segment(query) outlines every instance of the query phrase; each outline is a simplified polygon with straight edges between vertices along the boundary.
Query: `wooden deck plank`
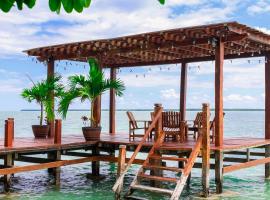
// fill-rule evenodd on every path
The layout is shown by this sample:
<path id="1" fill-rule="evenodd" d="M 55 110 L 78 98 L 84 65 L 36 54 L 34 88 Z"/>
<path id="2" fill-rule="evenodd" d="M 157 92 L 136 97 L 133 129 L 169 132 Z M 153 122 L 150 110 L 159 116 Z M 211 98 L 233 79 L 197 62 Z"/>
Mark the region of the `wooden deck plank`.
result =
<path id="1" fill-rule="evenodd" d="M 141 138 L 136 138 L 130 141 L 129 142 L 128 133 L 116 133 L 115 135 L 111 135 L 108 133 L 102 133 L 100 141 L 95 141 L 85 142 L 84 138 L 82 134 L 74 135 L 70 135 L 62 136 L 62 144 L 54 144 L 53 139 L 35 139 L 33 136 L 29 137 L 15 137 L 12 147 L 8 148 L 4 147 L 4 139 L 0 137 L 0 154 L 4 154 L 8 152 L 16 152 L 39 151 L 44 151 L 64 149 L 81 148 L 88 147 L 97 144 L 98 142 L 103 144 L 126 145 L 137 145 L 140 141 Z M 248 148 L 262 146 L 270 143 L 270 139 L 258 138 L 253 138 L 249 137 L 241 138 L 225 138 L 223 146 L 219 147 L 215 147 L 214 144 L 211 144 L 211 150 L 215 150 L 228 151 Z M 191 138 L 186 142 L 182 143 L 169 141 L 164 142 L 160 148 L 172 150 L 190 150 L 195 146 L 195 141 Z M 153 143 L 152 141 L 146 141 L 144 145 L 151 147 Z"/>

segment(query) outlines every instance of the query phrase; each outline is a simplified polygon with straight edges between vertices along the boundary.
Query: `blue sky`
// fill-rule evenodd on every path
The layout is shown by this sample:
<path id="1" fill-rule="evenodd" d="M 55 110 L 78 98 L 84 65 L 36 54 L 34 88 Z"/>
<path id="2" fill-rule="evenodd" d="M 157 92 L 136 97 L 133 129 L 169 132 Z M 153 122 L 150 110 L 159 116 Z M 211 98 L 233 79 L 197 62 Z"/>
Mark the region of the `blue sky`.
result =
<path id="1" fill-rule="evenodd" d="M 112 37 L 169 28 L 173 28 L 228 21 L 236 21 L 256 28 L 270 34 L 270 0 L 247 0 L 243 1 L 239 0 L 214 0 L 168 0 L 165 6 L 160 6 L 156 0 L 116 0 L 112 1 L 104 0 L 93 0 L 91 7 L 80 14 L 76 13 L 68 14 L 63 12 L 59 15 L 49 12 L 47 1 L 37 1 L 37 6 L 32 10 L 17 11 L 14 7 L 9 14 L 0 13 L 0 22 L 1 26 L 0 33 L 0 110 L 6 110 L 11 111 L 26 108 L 38 108 L 36 104 L 31 104 L 20 98 L 20 93 L 23 88 L 31 85 L 25 74 L 28 74 L 35 80 L 39 80 L 45 77 L 46 68 L 42 63 L 37 63 L 22 53 L 23 50 L 35 47 L 68 42 Z M 179 85 L 180 65 L 175 65 L 153 67 L 150 72 L 148 67 L 123 69 L 118 75 L 125 83 L 127 88 L 123 97 L 117 99 L 117 108 L 152 108 L 154 103 L 161 102 L 165 108 L 178 108 L 179 102 Z M 264 68 L 263 57 L 249 60 L 245 59 L 225 61 L 224 70 L 224 108 L 264 108 Z M 214 108 L 214 65 L 211 61 L 204 63 L 194 63 L 190 65 L 188 72 L 188 85 L 187 108 L 200 108 L 202 102 L 208 102 Z M 64 78 L 75 73 L 87 73 L 82 64 L 74 64 L 66 66 L 65 62 L 61 62 L 56 66 L 56 71 L 62 74 Z M 75 102 L 71 108 L 88 108 L 90 104 Z M 102 97 L 102 108 L 108 108 L 108 93 Z M 108 70 L 104 71 L 108 76 Z"/>

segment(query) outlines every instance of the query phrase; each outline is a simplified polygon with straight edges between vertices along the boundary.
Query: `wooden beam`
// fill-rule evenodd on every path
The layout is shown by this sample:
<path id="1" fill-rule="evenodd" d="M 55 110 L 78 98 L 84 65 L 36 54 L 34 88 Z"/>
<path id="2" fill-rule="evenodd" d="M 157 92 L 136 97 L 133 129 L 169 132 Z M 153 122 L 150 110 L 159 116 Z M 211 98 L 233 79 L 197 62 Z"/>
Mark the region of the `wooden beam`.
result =
<path id="1" fill-rule="evenodd" d="M 88 162 L 98 161 L 111 162 L 118 162 L 118 158 L 117 157 L 105 156 L 93 156 L 91 157 L 81 158 L 70 160 L 63 160 L 45 163 L 31 165 L 23 166 L 15 166 L 11 168 L 6 168 L 0 169 L 0 175 L 14 174 L 17 173 L 32 171 L 58 167 L 77 164 Z M 139 159 L 135 159 L 133 162 L 133 164 L 138 164 L 142 165 L 144 161 L 145 160 Z M 131 158 L 126 158 L 126 164 L 130 159 Z"/>
<path id="2" fill-rule="evenodd" d="M 51 59 L 48 59 L 47 64 L 47 78 L 54 77 L 55 69 L 54 65 L 55 63 L 53 58 L 49 58 Z M 52 121 L 48 121 L 49 126 L 50 124 L 50 129 L 48 137 L 49 136 L 50 138 L 54 138 L 54 119 L 50 120 Z M 50 99 L 51 98 L 53 103 L 52 104 L 52 108 L 54 111 L 54 94 L 53 91 L 50 95 Z"/>
<path id="3" fill-rule="evenodd" d="M 187 85 L 187 63 L 182 63 L 181 70 L 181 74 L 180 91 L 180 106 L 181 120 L 185 120 L 186 118 L 186 101 Z"/>
<path id="4" fill-rule="evenodd" d="M 5 192 L 9 192 L 10 191 L 11 183 L 11 176 L 12 172 L 11 174 L 4 174 L 4 190 Z M 5 155 L 4 160 L 4 166 L 7 167 L 12 167 L 14 163 L 13 158 L 13 157 L 12 153 L 7 153 L 9 154 Z"/>
<path id="5" fill-rule="evenodd" d="M 110 97 L 109 114 L 109 132 L 111 135 L 115 135 L 116 129 L 115 131 L 116 127 L 116 121 L 115 117 L 116 111 L 116 106 L 115 91 L 114 89 L 110 89 Z M 112 80 L 116 80 L 116 68 L 111 68 L 110 71 L 110 79 Z"/>
<path id="6" fill-rule="evenodd" d="M 192 57 L 186 58 L 188 57 L 174 59 L 168 60 L 147 61 L 138 62 L 134 62 L 110 63 L 106 63 L 106 66 L 109 67 L 138 67 L 143 66 L 162 65 L 172 64 L 183 63 L 183 62 L 187 63 L 202 62 L 213 61 L 215 60 L 215 56 L 205 56 L 201 57 Z M 250 58 L 255 57 L 260 57 L 264 56 L 266 52 L 264 51 L 260 51 L 262 52 L 251 52 L 241 53 L 240 55 L 236 54 L 228 54 L 224 56 L 224 59 L 230 60 L 231 59 Z"/>
<path id="7" fill-rule="evenodd" d="M 218 146 L 223 146 L 223 125 L 224 127 L 223 120 L 223 72 L 224 52 L 224 44 L 222 41 L 218 41 L 217 44 L 215 52 L 215 137 L 216 135 L 215 142 L 215 146 L 220 147 Z"/>
<path id="8" fill-rule="evenodd" d="M 125 167 L 126 155 L 126 146 L 124 145 L 120 145 L 119 148 L 118 162 L 117 175 L 120 176 L 120 174 L 124 171 Z"/>
<path id="9" fill-rule="evenodd" d="M 270 55 L 268 52 L 265 57 L 266 62 L 265 63 L 265 139 L 270 139 Z M 270 163 L 267 163 L 265 166 L 265 177 L 268 178 L 270 177 Z M 265 157 L 270 157 L 270 145 L 266 145 L 265 148 Z"/>
<path id="10" fill-rule="evenodd" d="M 241 163 L 229 166 L 223 168 L 223 173 L 227 173 L 242 169 L 248 168 L 263 164 L 268 163 L 270 163 L 270 157 L 266 158 L 265 158 L 251 161 L 243 163 Z"/>

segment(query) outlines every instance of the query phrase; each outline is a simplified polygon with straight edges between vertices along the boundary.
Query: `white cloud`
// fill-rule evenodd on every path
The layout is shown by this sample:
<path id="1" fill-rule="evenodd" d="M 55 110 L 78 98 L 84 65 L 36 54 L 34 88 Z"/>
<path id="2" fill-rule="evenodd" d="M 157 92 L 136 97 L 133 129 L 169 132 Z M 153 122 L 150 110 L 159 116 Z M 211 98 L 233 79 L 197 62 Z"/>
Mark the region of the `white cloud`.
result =
<path id="1" fill-rule="evenodd" d="M 258 1 L 254 4 L 248 7 L 248 9 L 247 9 L 250 14 L 255 14 L 269 12 L 270 10 L 270 4 L 268 0 L 260 0 Z"/>
<path id="2" fill-rule="evenodd" d="M 174 90 L 176 89 L 169 89 L 165 90 L 161 90 L 160 93 L 162 98 L 167 99 L 179 99 L 179 95 L 181 95 Z"/>
<path id="3" fill-rule="evenodd" d="M 232 6 L 226 3 L 221 7 L 215 7 L 206 1 L 192 0 L 193 1 L 173 0 L 169 1 L 165 6 L 160 6 L 157 2 L 140 0 L 129 2 L 122 0 L 116 0 L 112 2 L 105 0 L 99 0 L 92 3 L 91 7 L 80 14 L 75 12 L 71 14 L 67 14 L 63 11 L 60 15 L 50 12 L 46 1 L 37 1 L 36 7 L 30 11 L 27 8 L 22 11 L 13 10 L 7 14 L 0 12 L 0 19 L 1 26 L 0 35 L 0 39 L 1 57 L 21 54 L 21 51 L 29 48 L 59 43 L 117 36 L 163 29 L 195 25 L 227 20 L 235 8 L 235 5 Z M 200 7 L 196 7 L 183 12 L 175 13 L 174 10 L 175 6 L 193 6 L 200 5 Z"/>
<path id="4" fill-rule="evenodd" d="M 244 101 L 243 102 L 243 103 L 247 101 L 256 101 L 256 98 L 249 95 L 232 94 L 231 94 L 229 95 L 224 97 L 224 101 L 227 102 L 225 101 L 240 102 Z"/>

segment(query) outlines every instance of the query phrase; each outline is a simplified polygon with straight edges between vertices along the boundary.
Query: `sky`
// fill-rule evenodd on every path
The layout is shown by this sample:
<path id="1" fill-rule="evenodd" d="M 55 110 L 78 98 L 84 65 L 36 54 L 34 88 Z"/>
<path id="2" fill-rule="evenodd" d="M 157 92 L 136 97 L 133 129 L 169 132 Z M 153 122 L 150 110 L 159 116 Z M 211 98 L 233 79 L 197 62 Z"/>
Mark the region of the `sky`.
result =
<path id="1" fill-rule="evenodd" d="M 91 7 L 79 13 L 66 14 L 63 10 L 59 15 L 49 11 L 47 0 L 39 0 L 34 9 L 30 10 L 26 8 L 21 12 L 14 8 L 7 14 L 0 12 L 0 97 L 0 111 L 15 111 L 23 109 L 39 109 L 38 105 L 34 103 L 30 104 L 21 98 L 20 94 L 23 88 L 30 87 L 31 83 L 26 76 L 30 76 L 35 82 L 45 78 L 47 68 L 42 64 L 25 55 L 22 51 L 31 48 L 62 43 L 113 37 L 158 30 L 229 21 L 236 21 L 253 27 L 270 34 L 270 0 L 264 0 L 181 0 L 167 0 L 166 5 L 162 6 L 155 0 L 93 0 Z M 117 75 L 126 85 L 124 96 L 117 98 L 117 109 L 153 108 L 153 103 L 162 103 L 165 108 L 179 108 L 180 65 L 164 65 L 162 66 L 147 67 L 122 69 Z M 224 108 L 264 108 L 264 58 L 228 60 L 224 62 Z M 201 108 L 202 103 L 210 103 L 210 107 L 214 107 L 214 62 L 205 62 L 203 63 L 193 63 L 189 65 L 188 72 L 187 108 Z M 63 83 L 66 84 L 66 78 L 73 74 L 86 74 L 89 68 L 83 64 L 61 62 L 56 65 L 56 71 L 63 76 Z M 89 103 L 82 103 L 76 100 L 70 107 L 80 109 L 89 108 Z M 108 92 L 102 96 L 102 108 L 107 109 L 109 104 Z M 109 71 L 105 69 L 104 73 L 108 78 Z"/>

